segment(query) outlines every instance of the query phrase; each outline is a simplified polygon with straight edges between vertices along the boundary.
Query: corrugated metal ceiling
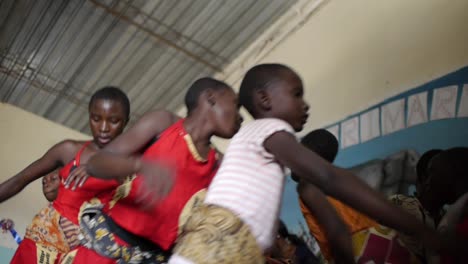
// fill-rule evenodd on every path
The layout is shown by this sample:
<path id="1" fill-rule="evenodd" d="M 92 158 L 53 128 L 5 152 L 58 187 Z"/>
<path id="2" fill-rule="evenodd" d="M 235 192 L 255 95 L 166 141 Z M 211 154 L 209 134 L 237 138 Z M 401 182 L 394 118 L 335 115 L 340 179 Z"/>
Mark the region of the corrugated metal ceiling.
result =
<path id="1" fill-rule="evenodd" d="M 174 111 L 181 106 L 186 89 L 197 77 L 210 76 L 220 71 L 251 43 L 290 7 L 297 1 L 295 0 L 155 0 L 3 0 L 0 3 L 0 96 L 1 100 L 83 132 L 88 132 L 87 117 L 87 106 L 90 95 L 102 86 L 115 85 L 126 91 L 132 101 L 132 121 L 151 109 L 162 108 Z"/>

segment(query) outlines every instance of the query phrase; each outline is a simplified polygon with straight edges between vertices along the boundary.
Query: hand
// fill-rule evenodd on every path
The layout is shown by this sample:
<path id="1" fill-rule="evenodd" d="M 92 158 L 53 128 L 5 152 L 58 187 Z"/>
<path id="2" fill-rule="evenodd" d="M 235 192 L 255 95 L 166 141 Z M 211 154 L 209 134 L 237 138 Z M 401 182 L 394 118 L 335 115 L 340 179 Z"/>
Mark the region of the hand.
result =
<path id="1" fill-rule="evenodd" d="M 10 219 L 4 219 L 0 220 L 0 226 L 2 230 L 4 233 L 10 230 L 14 227 L 14 224 L 12 220 Z"/>
<path id="2" fill-rule="evenodd" d="M 137 203 L 141 204 L 143 209 L 147 210 L 152 208 L 163 198 L 168 195 L 170 191 L 171 191 L 175 181 L 175 167 L 165 164 L 145 161 L 141 161 L 141 164 L 138 173 L 142 178 L 142 183 L 137 190 L 138 197 L 137 199 Z"/>
<path id="3" fill-rule="evenodd" d="M 86 166 L 84 166 L 80 165 L 71 171 L 67 178 L 64 182 L 65 188 L 70 188 L 70 186 L 72 186 L 72 190 L 74 190 L 78 187 L 82 187 L 85 182 L 89 177 L 89 176 L 86 170 Z"/>

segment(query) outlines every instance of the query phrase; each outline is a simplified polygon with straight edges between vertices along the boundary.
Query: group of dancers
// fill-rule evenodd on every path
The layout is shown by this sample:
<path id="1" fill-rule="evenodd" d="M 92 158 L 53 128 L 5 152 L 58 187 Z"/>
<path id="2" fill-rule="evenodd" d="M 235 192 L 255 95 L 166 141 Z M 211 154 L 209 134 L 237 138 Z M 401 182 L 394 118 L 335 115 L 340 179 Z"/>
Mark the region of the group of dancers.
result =
<path id="1" fill-rule="evenodd" d="M 310 208 L 311 203 L 316 203 L 312 212 L 320 223 L 328 223 L 324 235 L 329 237 L 331 250 L 337 263 L 368 263 L 353 255 L 339 253 L 352 251 L 352 245 L 334 234 L 344 226 L 328 204 L 328 195 L 369 217 L 365 222 L 383 234 L 388 234 L 379 227 L 391 228 L 413 237 L 433 252 L 446 252 L 457 238 L 447 234 L 443 235 L 428 227 L 404 210 L 394 205 L 347 170 L 333 166 L 331 161 L 317 151 L 298 142 L 295 133 L 302 130 L 308 118 L 309 105 L 303 100 L 304 90 L 301 78 L 293 69 L 281 64 L 263 64 L 252 67 L 244 76 L 238 94 L 227 83 L 207 77 L 196 80 L 189 88 L 185 97 L 187 116 L 183 118 L 164 110 L 146 113 L 131 127 L 123 131 L 130 118 L 130 105 L 128 97 L 118 88 L 106 87 L 95 92 L 89 101 L 89 123 L 93 138 L 89 141 L 64 140 L 51 147 L 43 156 L 0 185 L 0 202 L 4 202 L 19 192 L 33 181 L 58 169 L 58 193 L 51 193 L 53 201 L 42 209 L 34 218 L 10 263 L 263 263 L 272 248 L 277 234 L 279 211 L 285 179 L 292 172 L 298 182 L 302 206 Z M 231 140 L 224 156 L 210 143 L 213 136 Z M 242 105 L 255 120 L 241 126 L 242 118 L 238 110 Z M 366 261 L 372 261 L 372 256 L 368 255 Z"/>

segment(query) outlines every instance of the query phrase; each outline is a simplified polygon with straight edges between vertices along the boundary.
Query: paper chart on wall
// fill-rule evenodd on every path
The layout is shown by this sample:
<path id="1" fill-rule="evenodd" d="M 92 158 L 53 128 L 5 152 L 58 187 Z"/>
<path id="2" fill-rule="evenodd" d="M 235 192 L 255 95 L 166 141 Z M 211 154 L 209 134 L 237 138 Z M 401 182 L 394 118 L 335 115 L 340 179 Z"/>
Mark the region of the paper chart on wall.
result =
<path id="1" fill-rule="evenodd" d="M 377 137 L 380 136 L 380 115 L 379 108 L 374 108 L 376 109 L 371 110 L 360 115 L 360 126 L 361 138 L 361 142 L 365 142 Z"/>
<path id="2" fill-rule="evenodd" d="M 437 120 L 442 119 L 451 118 L 455 117 L 456 104 L 457 98 L 457 86 L 453 85 L 447 87 L 436 89 L 434 91 L 431 110 L 431 120 Z"/>
<path id="3" fill-rule="evenodd" d="M 428 92 L 426 91 L 421 93 L 420 93 L 409 96 L 407 106 L 408 104 L 407 125 L 408 127 L 416 125 L 427 122 L 428 121 L 427 100 L 427 96 Z"/>
<path id="4" fill-rule="evenodd" d="M 392 133 L 400 130 L 405 128 L 404 107 L 405 99 L 400 99 L 387 104 L 382 106 L 381 110 L 382 126 L 382 134 L 384 135 Z"/>
<path id="5" fill-rule="evenodd" d="M 462 94 L 460 100 L 460 102 L 458 114 L 457 116 L 460 117 L 468 117 L 468 84 L 465 84 L 463 87 Z"/>
<path id="6" fill-rule="evenodd" d="M 341 125 L 341 144 L 342 148 L 346 148 L 359 143 L 359 119 L 357 116 L 355 117 L 342 122 Z"/>

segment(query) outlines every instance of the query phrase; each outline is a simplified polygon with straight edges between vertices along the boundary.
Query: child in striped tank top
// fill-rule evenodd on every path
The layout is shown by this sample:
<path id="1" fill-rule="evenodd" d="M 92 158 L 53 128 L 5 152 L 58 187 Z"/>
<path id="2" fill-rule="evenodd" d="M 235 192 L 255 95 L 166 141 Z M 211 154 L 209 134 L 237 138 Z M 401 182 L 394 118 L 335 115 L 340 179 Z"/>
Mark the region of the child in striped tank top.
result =
<path id="1" fill-rule="evenodd" d="M 242 127 L 231 141 L 219 170 L 208 190 L 204 201 L 193 206 L 190 216 L 181 230 L 176 247 L 169 263 L 264 263 L 263 255 L 272 244 L 276 231 L 280 205 L 285 179 L 290 169 L 301 178 L 312 183 L 325 192 L 389 226 L 415 236 L 430 247 L 437 250 L 441 248 L 441 243 L 436 232 L 426 227 L 409 214 L 389 203 L 384 197 L 348 171 L 335 167 L 298 142 L 293 132 L 301 131 L 307 120 L 309 107 L 303 98 L 303 85 L 299 76 L 289 67 L 279 64 L 262 64 L 254 67 L 247 72 L 241 84 L 239 95 L 239 101 L 256 120 Z"/>

